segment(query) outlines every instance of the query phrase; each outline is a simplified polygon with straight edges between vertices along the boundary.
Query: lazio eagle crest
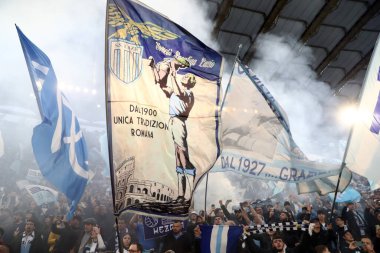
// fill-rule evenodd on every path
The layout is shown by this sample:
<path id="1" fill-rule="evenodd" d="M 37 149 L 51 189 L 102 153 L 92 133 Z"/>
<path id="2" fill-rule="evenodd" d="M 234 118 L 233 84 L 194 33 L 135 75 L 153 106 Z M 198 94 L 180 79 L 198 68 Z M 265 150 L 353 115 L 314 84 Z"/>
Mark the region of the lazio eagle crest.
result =
<path id="1" fill-rule="evenodd" d="M 127 84 L 132 82 L 138 78 L 142 69 L 142 63 L 143 47 L 139 41 L 149 37 L 155 40 L 171 40 L 179 38 L 179 36 L 151 22 L 145 22 L 139 23 L 134 21 L 125 11 L 120 9 L 115 4 L 109 5 L 108 19 L 109 31 L 115 31 L 108 36 L 109 44 L 110 69 L 120 80 Z"/>

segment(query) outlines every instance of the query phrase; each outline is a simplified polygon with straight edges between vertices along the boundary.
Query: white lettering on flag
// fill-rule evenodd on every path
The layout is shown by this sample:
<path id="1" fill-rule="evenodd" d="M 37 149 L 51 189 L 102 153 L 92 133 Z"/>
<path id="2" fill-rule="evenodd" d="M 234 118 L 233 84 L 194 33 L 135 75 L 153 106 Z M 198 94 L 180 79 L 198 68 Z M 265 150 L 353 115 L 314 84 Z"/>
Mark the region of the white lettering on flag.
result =
<path id="1" fill-rule="evenodd" d="M 231 79 L 222 110 L 222 133 L 223 151 L 212 172 L 232 171 L 241 175 L 266 180 L 280 181 L 297 184 L 299 193 L 316 192 L 324 194 L 335 191 L 337 181 L 340 170 L 341 164 L 337 163 L 322 162 L 309 160 L 293 140 L 285 112 L 257 76 L 248 68 L 237 62 Z M 342 174 L 340 189 L 345 189 L 351 178 L 351 173 L 345 168 Z M 240 120 L 244 118 L 244 123 Z"/>
<path id="2" fill-rule="evenodd" d="M 46 75 L 47 75 L 47 74 L 49 70 L 49 68 L 40 64 L 39 63 L 35 61 L 31 61 L 32 65 L 35 69 L 39 70 Z"/>

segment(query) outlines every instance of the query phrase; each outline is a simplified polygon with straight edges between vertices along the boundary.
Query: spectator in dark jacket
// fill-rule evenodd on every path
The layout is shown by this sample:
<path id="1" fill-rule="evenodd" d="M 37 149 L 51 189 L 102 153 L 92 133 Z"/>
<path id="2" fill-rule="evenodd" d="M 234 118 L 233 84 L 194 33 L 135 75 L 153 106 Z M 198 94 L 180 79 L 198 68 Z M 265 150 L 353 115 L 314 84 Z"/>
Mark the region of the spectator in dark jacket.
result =
<path id="1" fill-rule="evenodd" d="M 307 252 L 305 249 L 305 244 L 303 243 L 298 244 L 296 247 L 292 248 L 288 247 L 285 242 L 282 235 L 283 234 L 277 233 L 273 236 L 272 241 L 272 249 L 266 249 L 258 246 L 251 240 L 246 240 L 247 247 L 250 253 L 277 253 L 279 252 L 284 253 L 302 253 Z"/>
<path id="2" fill-rule="evenodd" d="M 334 237 L 334 233 L 331 225 L 329 225 L 327 230 L 324 230 L 321 224 L 318 219 L 314 219 L 310 225 L 309 224 L 309 229 L 308 233 L 304 233 L 302 239 L 307 246 L 308 244 L 308 251 L 311 252 L 316 246 L 321 245 L 325 245 L 329 247 L 329 249 L 332 241 L 333 241 Z"/>
<path id="3" fill-rule="evenodd" d="M 13 252 L 34 253 L 42 253 L 46 252 L 41 235 L 38 231 L 35 230 L 35 222 L 32 220 L 28 220 L 25 224 L 25 228 L 23 232 L 15 234 L 15 236 L 12 242 L 12 250 Z"/>
<path id="4" fill-rule="evenodd" d="M 346 220 L 348 227 L 351 232 L 352 235 L 356 241 L 360 241 L 361 237 L 361 236 L 365 234 L 365 223 L 364 219 L 355 209 L 355 204 L 351 202 L 350 201 L 342 211 L 342 217 Z"/>
<path id="5" fill-rule="evenodd" d="M 165 252 L 169 250 L 173 250 L 175 252 L 184 253 L 191 252 L 192 250 L 192 243 L 191 238 L 187 233 L 183 231 L 183 227 L 181 221 L 174 221 L 173 228 L 172 226 L 172 231 L 164 238 L 161 252 Z"/>
<path id="6" fill-rule="evenodd" d="M 69 253 L 74 247 L 79 239 L 81 232 L 80 228 L 81 218 L 80 216 L 75 216 L 68 222 L 63 222 L 59 217 L 55 217 L 51 228 L 51 232 L 52 232 L 59 235 L 60 236 L 58 240 L 55 245 L 53 252 L 56 253 Z"/>
<path id="7" fill-rule="evenodd" d="M 307 207 L 302 207 L 302 211 L 299 213 L 298 213 L 297 217 L 297 221 L 300 222 L 306 221 L 310 221 L 311 217 L 311 213 L 308 209 Z"/>
<path id="8" fill-rule="evenodd" d="M 340 244 L 340 252 L 343 253 L 352 253 L 361 252 L 359 247 L 356 242 L 353 236 L 350 231 L 345 231 L 343 236 L 344 242 L 343 240 Z"/>
<path id="9" fill-rule="evenodd" d="M 249 225 L 242 215 L 242 211 L 241 206 L 233 206 L 232 209 L 234 212 L 234 214 L 232 214 L 227 210 L 227 206 L 230 201 L 231 200 L 227 200 L 226 205 L 223 204 L 222 200 L 219 200 L 219 203 L 222 210 L 227 219 L 230 220 L 234 221 L 235 224 Z"/>
<path id="10" fill-rule="evenodd" d="M 373 242 L 372 241 L 369 237 L 365 236 L 363 236 L 361 240 L 361 241 L 363 245 L 361 248 L 361 252 L 366 253 L 375 253 L 378 251 L 375 251 Z"/>

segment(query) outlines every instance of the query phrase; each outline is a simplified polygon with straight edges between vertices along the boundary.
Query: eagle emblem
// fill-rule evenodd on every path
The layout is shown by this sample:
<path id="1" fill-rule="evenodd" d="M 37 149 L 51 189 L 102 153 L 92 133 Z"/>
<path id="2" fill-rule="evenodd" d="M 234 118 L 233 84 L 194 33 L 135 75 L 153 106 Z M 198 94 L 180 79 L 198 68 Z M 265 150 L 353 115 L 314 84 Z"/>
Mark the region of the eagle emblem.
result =
<path id="1" fill-rule="evenodd" d="M 123 10 L 118 9 L 116 5 L 109 5 L 109 14 L 108 22 L 110 26 L 115 28 L 116 31 L 109 36 L 109 39 L 124 39 L 129 41 L 137 45 L 141 45 L 139 37 L 146 38 L 150 37 L 156 40 L 171 40 L 179 38 L 179 35 L 173 33 L 151 22 L 144 22 L 140 23 L 136 22 Z"/>
<path id="2" fill-rule="evenodd" d="M 115 4 L 109 5 L 108 19 L 108 23 L 111 33 L 108 37 L 109 45 L 110 68 L 113 73 L 120 80 L 127 84 L 132 82 L 140 76 L 142 68 L 142 63 L 143 47 L 140 40 L 142 39 L 151 38 L 155 40 L 173 40 L 179 38 L 179 36 L 151 22 L 135 22 L 125 11 L 120 9 Z"/>

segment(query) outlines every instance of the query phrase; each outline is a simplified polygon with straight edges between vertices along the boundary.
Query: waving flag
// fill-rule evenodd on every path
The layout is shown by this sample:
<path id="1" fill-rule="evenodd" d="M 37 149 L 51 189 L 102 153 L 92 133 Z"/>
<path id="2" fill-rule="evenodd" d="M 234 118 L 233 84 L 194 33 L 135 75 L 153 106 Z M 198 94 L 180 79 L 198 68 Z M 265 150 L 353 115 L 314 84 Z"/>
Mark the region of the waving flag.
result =
<path id="1" fill-rule="evenodd" d="M 57 80 L 49 58 L 23 34 L 21 30 L 16 26 L 35 93 L 41 116 L 43 121 L 34 128 L 32 140 L 33 151 L 42 174 L 49 181 L 60 191 L 66 195 L 70 202 L 71 207 L 67 218 L 70 219 L 83 193 L 88 180 L 91 176 L 87 164 L 87 147 L 79 125 L 78 120 L 67 99 L 64 95 L 57 87 Z"/>
<path id="2" fill-rule="evenodd" d="M 380 175 L 379 171 L 380 157 L 380 92 L 380 54 L 379 37 L 370 61 L 364 81 L 361 93 L 361 97 L 357 114 L 359 115 L 353 127 L 352 133 L 347 145 L 347 155 L 345 161 L 348 167 L 353 171 L 371 180 L 373 189 L 376 189 L 380 187 Z"/>
<path id="3" fill-rule="evenodd" d="M 107 120 L 111 168 L 111 178 L 113 183 L 115 210 L 118 213 L 125 209 L 165 216 L 187 216 L 194 189 L 202 176 L 212 167 L 219 153 L 218 129 L 219 125 L 219 97 L 222 56 L 208 47 L 181 27 L 159 14 L 135 1 L 123 0 L 108 0 L 106 76 L 107 76 Z"/>
<path id="4" fill-rule="evenodd" d="M 37 205 L 40 206 L 43 204 L 49 203 L 57 201 L 58 193 L 58 192 L 48 187 L 40 185 L 35 185 L 31 184 L 25 186 L 26 191 L 31 195 Z"/>
<path id="5" fill-rule="evenodd" d="M 266 180 L 281 181 L 291 183 L 297 183 L 299 193 L 316 192 L 324 194 L 335 190 L 341 165 L 309 161 L 293 140 L 286 114 L 257 76 L 249 69 L 238 62 L 235 66 L 234 73 L 228 88 L 222 110 L 222 135 L 223 151 L 218 162 L 212 171 L 218 172 L 223 171 L 232 171 L 250 177 Z M 345 168 L 342 174 L 340 189 L 345 189 L 351 178 L 351 172 Z"/>
<path id="6" fill-rule="evenodd" d="M 337 203 L 350 202 L 359 202 L 361 198 L 361 194 L 356 190 L 353 188 L 349 186 L 343 192 L 338 194 L 336 200 Z M 331 200 L 335 199 L 334 198 L 334 194 L 332 193 L 331 193 L 328 195 Z"/>
<path id="7" fill-rule="evenodd" d="M 240 226 L 216 225 L 210 226 L 204 225 L 200 227 L 202 236 L 201 241 L 201 253 L 234 253 L 238 251 L 238 245 L 240 241 L 239 240 L 243 232 L 243 228 Z"/>

